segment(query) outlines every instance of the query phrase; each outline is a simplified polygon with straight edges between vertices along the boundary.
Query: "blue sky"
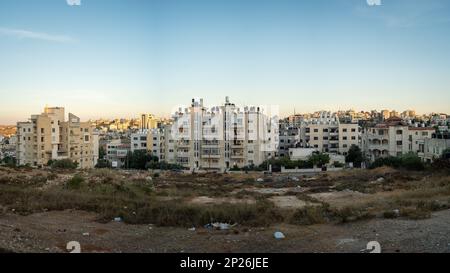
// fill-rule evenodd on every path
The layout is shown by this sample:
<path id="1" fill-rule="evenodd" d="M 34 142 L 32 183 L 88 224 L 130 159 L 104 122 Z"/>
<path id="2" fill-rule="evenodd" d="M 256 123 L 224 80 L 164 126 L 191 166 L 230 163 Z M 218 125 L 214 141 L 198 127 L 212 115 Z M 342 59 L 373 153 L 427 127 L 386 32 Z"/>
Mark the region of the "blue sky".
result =
<path id="1" fill-rule="evenodd" d="M 382 0 L 382 6 L 369 6 L 365 0 L 178 0 L 81 0 L 81 6 L 69 6 L 65 0 L 0 0 L 0 124 L 24 120 L 32 113 L 39 113 L 45 105 L 62 106 L 84 118 L 135 116 L 144 111 L 167 117 L 175 105 L 188 104 L 192 97 L 203 97 L 208 105 L 221 103 L 227 95 L 238 104 L 279 104 L 282 116 L 296 112 L 307 112 L 324 109 L 336 110 L 353 108 L 357 110 L 390 109 L 404 110 L 412 108 L 420 112 L 450 112 L 450 0 Z"/>

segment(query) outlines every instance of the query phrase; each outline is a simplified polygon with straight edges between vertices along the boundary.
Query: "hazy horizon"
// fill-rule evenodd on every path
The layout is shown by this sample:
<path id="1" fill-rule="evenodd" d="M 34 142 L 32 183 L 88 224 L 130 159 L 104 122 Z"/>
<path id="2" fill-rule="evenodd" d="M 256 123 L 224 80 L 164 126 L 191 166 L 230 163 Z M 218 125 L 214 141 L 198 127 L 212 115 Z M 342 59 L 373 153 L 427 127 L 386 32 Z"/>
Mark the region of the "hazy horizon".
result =
<path id="1" fill-rule="evenodd" d="M 385 109 L 401 111 L 413 109 L 420 113 L 450 113 L 450 2 L 445 0 L 400 0 L 382 1 L 381 6 L 369 6 L 365 0 L 272 1 L 268 0 L 253 1 L 147 0 L 124 1 L 116 0 L 104 1 L 82 0 L 80 5 L 69 6 L 65 0 L 39 1 L 15 0 L 1 0 L 0 8 L 0 125 L 13 125 L 18 121 L 26 121 L 31 114 L 41 113 L 45 105 L 60 106 L 84 119 L 136 117 L 141 113 L 150 113 L 168 118 L 174 106 L 189 104 L 193 97 L 203 97 L 206 105 L 222 104 L 226 95 L 237 105 L 279 105 L 281 116 L 321 110 L 380 110 Z"/>

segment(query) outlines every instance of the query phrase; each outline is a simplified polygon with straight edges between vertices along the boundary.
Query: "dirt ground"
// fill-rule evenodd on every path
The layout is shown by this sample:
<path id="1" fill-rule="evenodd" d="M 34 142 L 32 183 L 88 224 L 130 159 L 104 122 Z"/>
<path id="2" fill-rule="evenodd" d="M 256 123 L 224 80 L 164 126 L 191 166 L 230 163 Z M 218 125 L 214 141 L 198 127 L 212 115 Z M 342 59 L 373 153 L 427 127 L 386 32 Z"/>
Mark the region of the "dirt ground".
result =
<path id="1" fill-rule="evenodd" d="M 158 227 L 150 225 L 130 225 L 119 222 L 99 223 L 94 213 L 66 210 L 67 211 L 39 213 L 23 217 L 13 214 L 3 215 L 0 219 L 0 247 L 3 251 L 26 252 L 68 252 L 65 245 L 70 241 L 80 241 L 82 252 L 119 252 L 168 253 L 191 252 L 196 253 L 219 252 L 311 252 L 315 253 L 326 252 L 361 252 L 369 241 L 379 241 L 383 252 L 421 252 L 450 253 L 450 210 L 433 213 L 431 218 L 417 221 L 397 219 L 375 219 L 345 224 L 329 224 L 306 226 L 297 226 L 282 224 L 266 228 L 257 228 L 251 229 L 237 226 L 233 231 L 208 230 L 203 228 L 194 231 L 182 228 Z M 272 236 L 275 231 L 282 231 L 287 238 L 278 240 Z"/>
<path id="2" fill-rule="evenodd" d="M 384 252 L 450 252 L 450 176 L 446 173 L 424 172 L 411 172 L 382 167 L 374 170 L 349 170 L 327 174 L 321 173 L 310 176 L 254 173 L 244 174 L 201 174 L 155 173 L 143 171 L 90 170 L 92 171 L 18 169 L 0 168 L 0 252 L 66 252 L 67 242 L 79 241 L 83 252 L 152 252 L 161 253 L 194 252 L 198 253 L 219 252 L 361 252 L 370 241 L 379 241 Z M 203 227 L 210 222 L 223 222 L 237 225 L 227 230 L 214 230 Z M 275 231 L 281 231 L 287 238 L 279 240 L 274 238 Z M 117 222 L 112 219 L 119 216 L 122 220 Z"/>

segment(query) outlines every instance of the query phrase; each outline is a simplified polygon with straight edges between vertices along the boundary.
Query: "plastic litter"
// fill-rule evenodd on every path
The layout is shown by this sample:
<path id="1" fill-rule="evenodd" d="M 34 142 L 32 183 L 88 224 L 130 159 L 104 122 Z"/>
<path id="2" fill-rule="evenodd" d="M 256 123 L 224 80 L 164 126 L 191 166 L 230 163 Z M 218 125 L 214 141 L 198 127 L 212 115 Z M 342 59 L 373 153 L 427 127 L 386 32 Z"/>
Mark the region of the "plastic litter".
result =
<path id="1" fill-rule="evenodd" d="M 231 225 L 227 223 L 222 223 L 216 222 L 214 223 L 210 223 L 205 225 L 204 228 L 209 229 L 226 230 L 227 230 L 237 225 L 238 224 L 235 224 Z"/>
<path id="2" fill-rule="evenodd" d="M 117 222 L 121 222 L 122 220 L 122 218 L 121 217 L 118 217 L 114 218 L 114 221 Z"/>
<path id="3" fill-rule="evenodd" d="M 274 235 L 275 239 L 284 239 L 285 237 L 285 235 L 281 232 L 277 231 L 279 232 L 275 232 Z"/>

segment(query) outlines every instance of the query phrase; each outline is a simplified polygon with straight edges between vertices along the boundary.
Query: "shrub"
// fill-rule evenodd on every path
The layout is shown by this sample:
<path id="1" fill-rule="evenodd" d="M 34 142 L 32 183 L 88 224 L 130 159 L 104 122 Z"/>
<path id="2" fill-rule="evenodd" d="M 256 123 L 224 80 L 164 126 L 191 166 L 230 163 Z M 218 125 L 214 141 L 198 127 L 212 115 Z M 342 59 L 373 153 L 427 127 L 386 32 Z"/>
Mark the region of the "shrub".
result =
<path id="1" fill-rule="evenodd" d="M 76 174 L 67 182 L 66 186 L 70 189 L 80 189 L 83 182 L 84 182 L 84 178 L 81 175 L 77 174 Z"/>
<path id="2" fill-rule="evenodd" d="M 391 157 L 379 158 L 374 161 L 371 165 L 370 168 L 372 169 L 384 166 L 387 166 L 395 168 L 403 168 L 409 170 L 421 171 L 425 169 L 424 163 L 422 161 L 416 154 L 412 153 L 408 153 L 399 157 Z"/>
<path id="3" fill-rule="evenodd" d="M 73 161 L 69 159 L 61 159 L 63 160 L 58 160 L 52 161 L 52 163 L 51 167 L 55 169 L 75 169 L 78 167 L 78 163 Z"/>

